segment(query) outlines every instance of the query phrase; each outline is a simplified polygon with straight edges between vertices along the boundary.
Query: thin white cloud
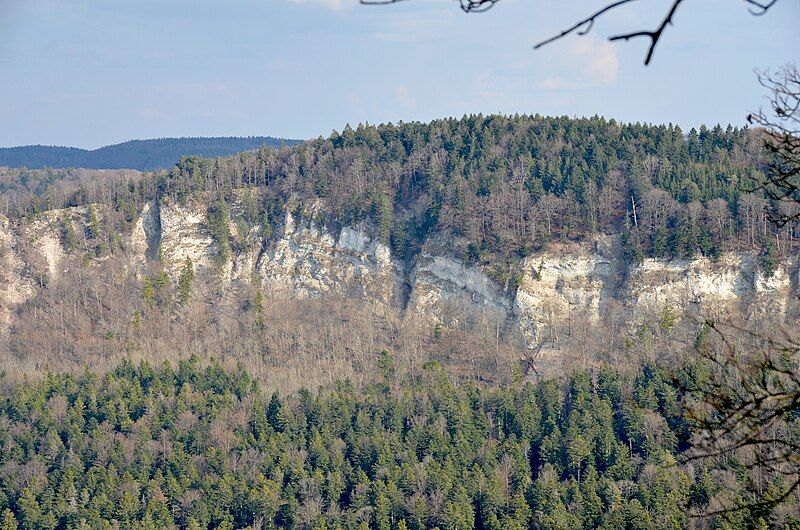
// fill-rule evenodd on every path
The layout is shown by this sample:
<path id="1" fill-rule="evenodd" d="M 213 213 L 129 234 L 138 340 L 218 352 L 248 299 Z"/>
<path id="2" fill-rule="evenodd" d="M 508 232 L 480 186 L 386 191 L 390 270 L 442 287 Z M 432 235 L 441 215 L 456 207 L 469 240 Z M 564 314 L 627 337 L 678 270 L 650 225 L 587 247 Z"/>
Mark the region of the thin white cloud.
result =
<path id="1" fill-rule="evenodd" d="M 482 104 L 483 108 L 490 112 L 509 112 L 524 105 L 523 95 L 531 91 L 531 81 L 523 76 L 515 76 L 496 71 L 484 70 L 475 78 L 474 85 L 475 96 Z"/>
<path id="2" fill-rule="evenodd" d="M 538 86 L 544 90 L 565 90 L 578 89 L 582 87 L 581 83 L 571 81 L 558 77 L 550 77 L 540 82 Z"/>
<path id="3" fill-rule="evenodd" d="M 139 108 L 136 111 L 137 116 L 145 120 L 155 120 L 161 118 L 161 112 L 157 108 L 149 107 L 145 107 Z"/>
<path id="4" fill-rule="evenodd" d="M 321 6 L 333 10 L 339 10 L 350 4 L 358 0 L 288 0 L 289 2 L 297 4 L 304 4 Z"/>
<path id="5" fill-rule="evenodd" d="M 416 108 L 417 104 L 415 99 L 410 95 L 407 86 L 403 84 L 395 86 L 395 100 L 400 104 L 406 107 L 411 108 Z"/>
<path id="6" fill-rule="evenodd" d="M 394 11 L 391 16 L 382 16 L 378 18 L 378 25 L 374 27 L 374 31 L 366 33 L 372 38 L 381 41 L 411 43 L 418 44 L 425 41 L 439 38 L 441 34 L 460 21 L 455 18 L 453 10 L 446 8 L 439 8 L 422 13 Z M 358 0 L 341 0 L 345 1 L 358 2 Z M 298 0 L 302 1 L 322 1 L 320 0 Z"/>
<path id="7" fill-rule="evenodd" d="M 543 103 L 551 107 L 560 109 L 572 107 L 578 100 L 574 95 L 565 95 L 554 93 L 550 94 L 543 99 Z"/>
<path id="8" fill-rule="evenodd" d="M 569 39 L 560 50 L 553 62 L 560 64 L 563 75 L 546 78 L 539 83 L 539 88 L 545 90 L 568 90 L 613 85 L 617 80 L 619 72 L 619 62 L 614 45 L 597 37 L 589 35 L 582 37 Z"/>

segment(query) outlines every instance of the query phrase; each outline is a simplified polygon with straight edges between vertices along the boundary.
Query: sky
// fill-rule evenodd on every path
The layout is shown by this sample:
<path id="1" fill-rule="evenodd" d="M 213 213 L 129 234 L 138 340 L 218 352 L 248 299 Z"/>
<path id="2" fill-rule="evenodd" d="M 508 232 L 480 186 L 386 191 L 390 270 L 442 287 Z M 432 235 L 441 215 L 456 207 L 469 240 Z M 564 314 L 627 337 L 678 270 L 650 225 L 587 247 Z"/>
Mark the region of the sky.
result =
<path id="1" fill-rule="evenodd" d="M 757 83 L 754 71 L 800 60 L 800 1 L 780 0 L 766 16 L 752 17 L 743 0 L 690 0 L 683 4 L 658 47 L 650 67 L 643 67 L 647 40 L 611 44 L 604 38 L 618 32 L 655 28 L 668 7 L 664 0 L 644 0 L 598 21 L 588 36 L 571 36 L 536 51 L 533 44 L 563 29 L 604 3 L 599 0 L 503 0 L 487 13 L 466 15 L 450 0 L 411 0 L 388 6 L 362 6 L 351 0 L 0 0 L 0 146 L 39 144 L 94 148 L 136 138 L 265 135 L 301 139 L 325 136 L 349 124 L 423 120 L 474 113 L 516 113 L 577 116 L 600 115 L 626 122 L 675 123 L 686 129 L 705 123 L 743 125 L 746 114 L 764 104 L 766 93 Z"/>

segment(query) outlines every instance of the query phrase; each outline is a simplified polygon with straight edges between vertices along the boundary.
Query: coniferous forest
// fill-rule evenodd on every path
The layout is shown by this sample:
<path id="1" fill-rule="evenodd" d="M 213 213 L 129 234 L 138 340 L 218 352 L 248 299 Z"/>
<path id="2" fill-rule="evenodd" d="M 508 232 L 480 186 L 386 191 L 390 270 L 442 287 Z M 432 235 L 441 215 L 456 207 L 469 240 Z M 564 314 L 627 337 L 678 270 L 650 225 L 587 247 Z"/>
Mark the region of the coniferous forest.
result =
<path id="1" fill-rule="evenodd" d="M 742 504 L 776 496 L 782 485 L 776 477 L 766 481 L 734 456 L 690 464 L 681 460 L 692 425 L 681 413 L 682 395 L 659 368 L 648 364 L 633 374 L 606 369 L 594 372 L 576 371 L 562 382 L 515 383 L 502 389 L 453 384 L 439 364 L 429 363 L 413 379 L 398 374 L 388 353 L 382 353 L 375 382 L 360 390 L 345 381 L 318 392 L 304 390 L 288 396 L 266 395 L 242 367 L 231 372 L 192 358 L 173 366 L 124 363 L 108 374 L 47 374 L 39 381 L 19 385 L 0 400 L 0 525 L 1 529 L 122 528 L 190 528 L 562 529 L 799 528 L 798 504 L 791 502 L 767 508 L 757 505 L 700 519 L 697 514 L 720 509 L 720 498 Z M 689 367 L 686 376 L 703 378 L 704 365 Z"/>
<path id="2" fill-rule="evenodd" d="M 76 148 L 35 145 L 16 147 L 0 147 L 0 166 L 21 167 L 30 169 L 53 168 L 134 169 L 144 171 L 170 167 L 182 156 L 190 155 L 211 157 L 228 155 L 243 151 L 257 149 L 264 146 L 275 147 L 298 144 L 299 140 L 283 139 L 268 137 L 229 137 L 201 138 L 164 138 L 145 140 L 133 140 L 92 150 Z"/>

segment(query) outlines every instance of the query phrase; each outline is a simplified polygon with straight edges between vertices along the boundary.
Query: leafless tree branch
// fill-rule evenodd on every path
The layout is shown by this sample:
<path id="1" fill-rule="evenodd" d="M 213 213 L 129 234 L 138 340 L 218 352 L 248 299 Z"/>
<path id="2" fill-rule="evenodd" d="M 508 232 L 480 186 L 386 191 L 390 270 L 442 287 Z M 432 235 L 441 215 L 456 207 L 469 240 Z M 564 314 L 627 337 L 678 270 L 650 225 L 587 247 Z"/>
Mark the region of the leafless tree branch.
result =
<path id="1" fill-rule="evenodd" d="M 672 25 L 674 16 L 678 8 L 684 0 L 675 0 L 670 9 L 656 30 L 652 31 L 641 31 L 628 33 L 610 37 L 610 41 L 624 40 L 625 41 L 639 37 L 645 37 L 650 39 L 650 45 L 644 63 L 645 65 L 649 65 L 656 47 L 662 36 L 664 31 L 668 25 Z"/>
<path id="2" fill-rule="evenodd" d="M 487 11 L 501 0 L 458 0 L 461 10 L 467 13 L 478 13 Z M 359 3 L 363 5 L 384 5 L 398 3 L 407 0 L 359 0 Z"/>
<path id="3" fill-rule="evenodd" d="M 773 219 L 780 226 L 800 218 L 800 208 L 795 207 L 800 204 L 800 74 L 795 64 L 786 64 L 775 72 L 765 71 L 758 72 L 759 83 L 769 91 L 770 111 L 760 109 L 747 117 L 748 122 L 761 128 L 764 136 L 763 144 L 767 159 L 765 178 L 755 182 L 751 189 L 762 191 L 771 199 L 786 208 L 779 208 Z"/>
<path id="4" fill-rule="evenodd" d="M 577 22 L 573 25 L 565 29 L 558 34 L 542 41 L 535 45 L 533 49 L 538 49 L 544 46 L 560 39 L 572 33 L 576 33 L 579 35 L 586 35 L 592 28 L 596 20 L 605 14 L 625 4 L 638 1 L 639 0 L 619 0 L 607 5 L 589 16 Z"/>
<path id="5" fill-rule="evenodd" d="M 623 33 L 609 37 L 609 41 L 626 41 L 641 37 L 649 39 L 650 43 L 644 64 L 649 65 L 652 59 L 654 52 L 666 29 L 673 24 L 673 20 L 678 8 L 685 0 L 673 0 L 661 22 L 654 30 L 640 30 Z M 626 5 L 641 0 L 615 0 L 563 30 L 559 33 L 536 44 L 533 49 L 538 49 L 572 34 L 585 35 L 591 31 L 596 21 L 611 12 Z M 485 12 L 494 7 L 501 0 L 458 0 L 461 10 L 467 13 L 476 13 Z M 765 15 L 779 0 L 743 0 L 749 7 L 751 14 L 758 16 Z M 382 5 L 398 3 L 406 0 L 358 0 L 362 5 Z"/>
<path id="6" fill-rule="evenodd" d="M 793 329 L 767 334 L 738 324 L 706 320 L 696 350 L 697 360 L 706 366 L 706 376 L 695 376 L 680 371 L 674 375 L 674 382 L 686 395 L 686 417 L 692 422 L 696 435 L 692 442 L 692 448 L 682 459 L 684 463 L 735 455 L 747 462 L 749 468 L 758 469 L 775 477 L 784 477 L 789 480 L 774 498 L 722 508 L 702 515 L 717 515 L 745 508 L 774 506 L 784 501 L 800 487 L 800 434 L 798 430 L 797 416 L 800 411 L 800 340 Z"/>
<path id="7" fill-rule="evenodd" d="M 750 11 L 752 15 L 759 16 L 764 15 L 778 0 L 772 0 L 765 2 L 754 0 L 743 0 L 751 6 Z"/>

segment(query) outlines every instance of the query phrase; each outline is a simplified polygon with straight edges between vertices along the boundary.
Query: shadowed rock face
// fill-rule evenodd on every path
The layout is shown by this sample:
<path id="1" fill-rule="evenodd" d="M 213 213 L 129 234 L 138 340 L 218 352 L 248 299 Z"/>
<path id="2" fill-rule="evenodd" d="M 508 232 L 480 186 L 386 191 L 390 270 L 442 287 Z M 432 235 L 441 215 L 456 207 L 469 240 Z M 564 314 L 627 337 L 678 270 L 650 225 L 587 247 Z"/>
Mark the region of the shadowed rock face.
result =
<path id="1" fill-rule="evenodd" d="M 265 237 L 263 227 L 229 222 L 230 252 L 223 254 L 209 227 L 207 206 L 194 202 L 182 204 L 170 201 L 146 204 L 119 246 L 129 269 L 139 275 L 157 259 L 175 281 L 188 257 L 194 264 L 198 279 L 230 295 L 253 285 L 256 278 L 262 290 L 298 298 L 316 298 L 331 294 L 364 299 L 385 312 L 425 319 L 442 326 L 454 325 L 465 315 L 479 313 L 498 321 L 498 329 L 518 331 L 531 348 L 578 322 L 593 324 L 605 319 L 608 306 L 620 307 L 629 322 L 667 307 L 679 313 L 706 312 L 717 315 L 768 314 L 788 321 L 797 320 L 797 258 L 781 264 L 770 278 L 763 274 L 753 253 L 729 253 L 715 263 L 705 259 L 667 261 L 650 259 L 635 267 L 620 261 L 618 237 L 602 236 L 592 243 L 560 247 L 530 256 L 519 262 L 514 287 L 498 284 L 482 267 L 472 267 L 430 245 L 408 262 L 395 257 L 385 244 L 375 239 L 365 227 L 345 226 L 335 231 L 314 221 L 286 213 L 281 225 Z M 104 258 L 70 259 L 84 255 L 92 214 L 101 219 L 107 214 L 101 205 L 48 211 L 33 221 L 14 223 L 0 217 L 0 333 L 5 333 L 13 323 L 14 308 L 35 296 L 48 283 L 75 272 L 74 267 L 104 267 Z M 79 235 L 77 247 L 64 244 L 65 222 Z M 235 202 L 230 209 L 235 213 L 239 207 Z"/>

